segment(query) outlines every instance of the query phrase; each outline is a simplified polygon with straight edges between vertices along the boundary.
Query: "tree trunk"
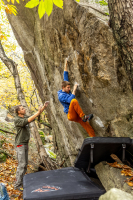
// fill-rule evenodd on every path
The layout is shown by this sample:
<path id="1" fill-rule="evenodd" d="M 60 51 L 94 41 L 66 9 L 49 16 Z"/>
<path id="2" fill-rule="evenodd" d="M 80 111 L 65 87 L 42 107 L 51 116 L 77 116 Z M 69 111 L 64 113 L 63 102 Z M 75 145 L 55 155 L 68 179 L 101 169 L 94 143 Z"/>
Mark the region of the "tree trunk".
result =
<path id="1" fill-rule="evenodd" d="M 131 0 L 108 0 L 109 9 L 110 17 L 110 23 L 111 27 L 113 30 L 113 32 L 115 39 L 117 42 L 123 63 L 131 82 L 132 89 L 133 91 L 133 1 Z"/>
<path id="2" fill-rule="evenodd" d="M 17 92 L 18 98 L 19 100 L 26 110 L 26 114 L 29 115 L 30 115 L 30 112 L 26 101 L 22 90 L 20 79 L 17 68 L 17 64 L 14 61 L 7 57 L 2 46 L 1 41 L 0 42 L 0 58 L 2 61 L 7 67 L 13 76 L 14 78 L 15 87 Z M 32 134 L 33 134 L 36 144 L 38 152 L 41 158 L 46 170 L 49 170 L 56 169 L 56 166 L 51 160 L 47 154 L 43 145 L 38 131 L 36 126 L 35 122 L 31 122 L 30 125 L 30 129 Z"/>

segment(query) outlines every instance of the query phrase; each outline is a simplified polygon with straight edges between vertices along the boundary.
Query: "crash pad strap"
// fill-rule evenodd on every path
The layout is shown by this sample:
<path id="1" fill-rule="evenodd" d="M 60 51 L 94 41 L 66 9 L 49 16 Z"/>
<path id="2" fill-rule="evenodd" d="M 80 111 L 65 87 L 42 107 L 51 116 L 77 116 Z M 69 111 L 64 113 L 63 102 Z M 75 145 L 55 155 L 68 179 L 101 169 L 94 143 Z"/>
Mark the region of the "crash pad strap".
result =
<path id="1" fill-rule="evenodd" d="M 122 144 L 123 151 L 122 154 L 122 161 L 125 161 L 125 154 L 126 144 Z"/>
<path id="2" fill-rule="evenodd" d="M 88 174 L 90 171 L 91 163 L 93 163 L 93 155 L 94 157 L 93 153 L 94 145 L 92 142 L 90 145 L 91 146 L 90 153 L 90 157 L 89 164 L 87 170 Z"/>

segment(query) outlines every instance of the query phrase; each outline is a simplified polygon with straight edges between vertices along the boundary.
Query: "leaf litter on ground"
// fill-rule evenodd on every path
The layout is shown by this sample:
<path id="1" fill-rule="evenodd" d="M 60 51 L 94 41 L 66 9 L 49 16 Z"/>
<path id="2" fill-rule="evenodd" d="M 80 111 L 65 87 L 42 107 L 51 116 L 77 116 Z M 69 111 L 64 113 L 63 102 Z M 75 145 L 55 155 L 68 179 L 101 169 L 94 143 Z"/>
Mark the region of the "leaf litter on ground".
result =
<path id="1" fill-rule="evenodd" d="M 130 166 L 115 162 L 113 163 L 109 163 L 107 162 L 108 165 L 112 167 L 122 169 L 121 174 L 122 175 L 124 175 L 132 178 L 128 178 L 125 182 L 130 186 L 133 187 L 133 168 L 130 167 Z"/>
<path id="2" fill-rule="evenodd" d="M 4 143 L 2 145 L 2 150 L 10 154 L 11 156 L 12 157 L 7 156 L 6 161 L 7 162 L 0 163 L 0 183 L 4 183 L 6 187 L 8 194 L 10 198 L 10 200 L 23 200 L 23 193 L 18 190 L 16 190 L 14 189 L 14 185 L 16 178 L 16 172 L 18 163 L 16 159 L 13 158 L 16 157 L 16 154 L 14 145 L 8 141 L 12 141 L 10 139 L 0 135 L 0 141 L 4 141 Z M 29 173 L 30 173 L 34 171 L 34 167 L 32 165 L 28 165 L 28 169 Z"/>

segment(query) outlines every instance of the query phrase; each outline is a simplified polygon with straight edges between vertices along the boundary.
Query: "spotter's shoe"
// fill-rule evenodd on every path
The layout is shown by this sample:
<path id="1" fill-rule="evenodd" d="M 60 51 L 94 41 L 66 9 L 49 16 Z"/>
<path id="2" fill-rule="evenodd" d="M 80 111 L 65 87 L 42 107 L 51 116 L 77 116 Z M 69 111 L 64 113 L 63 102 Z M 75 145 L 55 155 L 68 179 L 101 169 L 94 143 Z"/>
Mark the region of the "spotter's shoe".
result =
<path id="1" fill-rule="evenodd" d="M 23 188 L 21 184 L 20 186 L 14 186 L 15 191 L 16 190 L 20 190 L 18 191 L 23 192 Z"/>

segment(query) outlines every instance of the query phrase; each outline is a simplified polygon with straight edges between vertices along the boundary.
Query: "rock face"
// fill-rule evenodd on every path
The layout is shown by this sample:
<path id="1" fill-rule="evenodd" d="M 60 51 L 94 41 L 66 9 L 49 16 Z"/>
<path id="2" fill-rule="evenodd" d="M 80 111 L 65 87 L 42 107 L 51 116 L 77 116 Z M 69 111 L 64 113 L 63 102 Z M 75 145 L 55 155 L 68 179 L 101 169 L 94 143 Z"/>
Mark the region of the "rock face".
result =
<path id="1" fill-rule="evenodd" d="M 122 169 L 115 168 L 108 166 L 110 165 L 105 164 L 105 162 L 101 162 L 95 166 L 96 172 L 100 180 L 106 191 L 108 191 L 112 189 L 112 188 L 116 188 L 132 194 L 133 196 L 133 192 L 132 187 L 131 187 L 125 182 L 127 179 L 127 178 L 126 176 L 122 176 L 121 173 Z M 128 177 L 128 178 L 132 178 L 130 177 Z M 113 198 L 109 199 L 111 200 Z M 100 200 L 102 200 L 101 198 Z"/>
<path id="2" fill-rule="evenodd" d="M 99 200 L 121 200 L 119 199 L 124 200 L 132 200 L 133 198 L 133 196 L 132 195 L 118 189 L 114 188 L 112 188 L 112 189 L 108 191 L 108 192 L 101 196 L 100 196 Z"/>
<path id="3" fill-rule="evenodd" d="M 0 130 L 2 131 L 3 130 L 11 132 L 16 133 L 16 131 L 14 125 L 13 119 L 8 117 L 8 110 L 3 107 L 0 107 Z"/>
<path id="4" fill-rule="evenodd" d="M 7 111 L 4 107 L 0 107 L 0 120 L 3 121 L 6 119 L 7 115 Z"/>
<path id="5" fill-rule="evenodd" d="M 93 113 L 94 117 L 91 124 L 94 129 L 97 136 L 132 136 L 133 126 L 133 121 L 132 117 L 133 113 L 133 96 L 127 75 L 121 62 L 116 43 L 114 42 L 112 31 L 106 21 L 102 20 L 96 16 L 84 5 L 79 4 L 72 0 L 64 0 L 64 8 L 63 10 L 54 6 L 54 9 L 49 19 L 46 14 L 40 21 L 38 16 L 37 9 L 29 9 L 24 7 L 26 0 L 16 5 L 18 9 L 18 16 L 8 15 L 9 20 L 17 40 L 19 44 L 23 49 L 25 60 L 30 70 L 42 101 L 48 100 L 50 101 L 50 105 L 47 110 L 51 123 L 55 144 L 55 148 L 65 161 L 67 166 L 72 164 L 82 143 L 84 138 L 88 136 L 81 126 L 73 122 L 68 121 L 66 115 L 64 114 L 62 105 L 58 101 L 57 91 L 61 89 L 61 84 L 63 77 L 64 59 L 69 56 L 68 66 L 69 74 L 69 78 L 72 88 L 76 80 L 80 85 L 76 95 L 76 96 L 83 110 L 86 114 Z"/>

